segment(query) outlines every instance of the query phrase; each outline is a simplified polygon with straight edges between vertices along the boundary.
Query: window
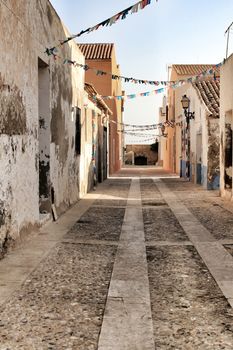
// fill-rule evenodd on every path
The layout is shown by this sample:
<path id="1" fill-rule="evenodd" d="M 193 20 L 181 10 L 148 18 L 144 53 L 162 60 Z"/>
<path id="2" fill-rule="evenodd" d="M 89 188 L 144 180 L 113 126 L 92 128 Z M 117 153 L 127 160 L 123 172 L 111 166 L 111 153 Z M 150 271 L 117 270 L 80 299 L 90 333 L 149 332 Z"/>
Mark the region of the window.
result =
<path id="1" fill-rule="evenodd" d="M 75 127 L 75 151 L 76 155 L 80 155 L 81 153 L 81 112 L 80 108 L 76 108 L 76 112 Z"/>
<path id="2" fill-rule="evenodd" d="M 166 105 L 166 121 L 168 121 L 169 113 L 168 105 Z"/>

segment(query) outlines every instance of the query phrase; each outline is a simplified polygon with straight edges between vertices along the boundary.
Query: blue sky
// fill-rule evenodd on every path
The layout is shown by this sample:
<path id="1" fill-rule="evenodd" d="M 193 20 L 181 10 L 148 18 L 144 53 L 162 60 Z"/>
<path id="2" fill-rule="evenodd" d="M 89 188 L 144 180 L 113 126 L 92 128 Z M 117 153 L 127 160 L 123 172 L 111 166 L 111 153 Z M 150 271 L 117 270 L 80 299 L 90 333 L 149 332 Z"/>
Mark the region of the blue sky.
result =
<path id="1" fill-rule="evenodd" d="M 122 75 L 141 79 L 156 80 L 167 80 L 167 66 L 176 63 L 220 63 L 225 56 L 226 46 L 226 37 L 224 33 L 229 24 L 233 21 L 233 0 L 158 0 L 153 2 L 143 10 L 128 16 L 125 20 L 119 21 L 111 27 L 105 27 L 89 34 L 84 35 L 79 38 L 79 42 L 115 42 L 117 59 L 120 66 Z M 51 0 L 52 4 L 71 33 L 75 34 L 106 19 L 137 2 L 139 0 Z M 158 122 L 158 109 L 161 103 L 161 95 L 147 97 L 142 97 L 126 102 L 124 118 L 126 122 L 137 124 L 150 124 Z M 129 84 L 124 84 L 123 88 L 127 94 L 153 90 L 153 86 Z M 229 53 L 233 52 L 233 31 L 230 37 Z"/>

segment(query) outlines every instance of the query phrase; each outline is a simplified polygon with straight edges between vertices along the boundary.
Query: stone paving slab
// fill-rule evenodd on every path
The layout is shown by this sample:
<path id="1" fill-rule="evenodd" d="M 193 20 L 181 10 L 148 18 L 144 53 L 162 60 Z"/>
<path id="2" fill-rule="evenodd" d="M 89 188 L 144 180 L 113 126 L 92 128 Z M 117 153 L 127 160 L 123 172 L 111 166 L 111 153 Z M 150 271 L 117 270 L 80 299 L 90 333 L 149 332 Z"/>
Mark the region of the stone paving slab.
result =
<path id="1" fill-rule="evenodd" d="M 227 299 L 232 299 L 233 301 L 233 284 L 232 280 L 227 281 L 227 280 L 223 281 L 219 281 L 218 284 L 221 290 L 224 291 L 224 295 L 225 295 Z"/>
<path id="2" fill-rule="evenodd" d="M 98 350 L 154 350 L 153 328 L 151 315 L 149 286 L 146 257 L 141 201 L 139 181 L 134 178 L 129 192 L 128 205 L 127 206 L 118 248 L 114 265 L 108 296 L 104 318 L 99 341 Z"/>
<path id="3" fill-rule="evenodd" d="M 150 350 L 154 349 L 153 330 L 151 317 L 147 314 L 151 311 L 148 308 L 148 304 L 144 303 L 133 303 L 132 301 L 128 302 L 124 299 L 109 298 L 106 308 L 106 312 L 104 320 L 104 326 L 101 331 L 101 339 L 97 350 Z M 148 324 L 152 326 L 148 328 Z"/>
<path id="4" fill-rule="evenodd" d="M 232 267 L 233 270 L 233 261 L 232 257 L 225 248 L 216 241 L 216 242 L 201 243 L 201 244 L 197 243 L 196 245 L 201 254 L 203 254 L 204 255 L 207 251 L 208 253 L 205 257 L 205 261 L 207 265 L 211 267 L 215 267 L 220 265 L 224 267 Z"/>
<path id="5" fill-rule="evenodd" d="M 130 275 L 130 280 L 136 281 L 140 281 L 140 280 L 144 281 L 144 277 L 138 277 L 146 273 L 145 272 L 145 268 L 141 266 L 129 266 L 129 267 L 126 272 L 125 266 L 122 263 L 121 267 L 118 267 L 113 271 L 112 278 L 118 280 L 128 280 Z"/>
<path id="6" fill-rule="evenodd" d="M 1 280 L 0 285 L 0 305 L 4 303 L 9 299 L 13 292 L 17 290 L 19 287 L 19 282 L 21 281 L 14 280 L 13 283 L 10 279 L 5 282 L 3 281 L 5 280 Z"/>
<path id="7" fill-rule="evenodd" d="M 125 227 L 123 227 L 122 232 L 121 239 L 122 243 L 124 241 L 125 243 L 129 242 L 134 243 L 141 242 L 139 241 L 144 242 L 144 239 L 142 235 L 144 235 L 144 230 L 139 228 L 139 229 L 134 225 L 128 225 Z"/>
<path id="8" fill-rule="evenodd" d="M 145 281 L 135 280 L 137 281 L 129 280 L 118 280 L 114 279 L 111 283 L 110 285 L 109 292 L 109 297 L 116 298 L 122 298 L 123 302 L 126 299 L 131 300 L 132 296 L 132 289 L 133 291 L 133 299 L 137 299 L 142 303 L 147 303 L 149 299 L 149 287 L 148 289 L 148 293 L 145 293 Z"/>

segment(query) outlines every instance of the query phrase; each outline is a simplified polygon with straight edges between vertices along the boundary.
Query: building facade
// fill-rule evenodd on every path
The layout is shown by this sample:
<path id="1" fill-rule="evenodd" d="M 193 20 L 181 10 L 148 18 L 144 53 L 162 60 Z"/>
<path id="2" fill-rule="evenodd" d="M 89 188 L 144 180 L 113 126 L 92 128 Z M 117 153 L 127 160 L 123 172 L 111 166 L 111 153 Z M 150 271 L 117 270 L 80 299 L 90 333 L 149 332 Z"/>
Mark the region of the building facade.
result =
<path id="1" fill-rule="evenodd" d="M 165 134 L 167 135 L 166 146 L 166 150 L 164 156 L 164 165 L 165 169 L 173 172 L 198 184 L 202 184 L 206 189 L 215 189 L 219 187 L 219 177 L 220 173 L 219 166 L 219 96 L 220 92 L 219 77 L 219 73 L 215 81 L 212 77 L 191 83 L 185 83 L 175 89 L 171 88 L 168 91 L 168 120 L 174 124 L 174 127 L 166 127 Z M 173 65 L 171 68 L 171 81 L 186 80 L 193 75 L 197 75 L 214 66 L 212 65 Z M 184 94 L 188 97 L 190 101 L 189 113 L 193 111 L 194 119 L 186 118 L 182 106 L 181 101 Z"/>
<path id="2" fill-rule="evenodd" d="M 85 104 L 85 125 L 86 129 L 85 134 L 85 148 L 86 150 L 83 156 L 83 161 L 86 162 L 85 166 L 81 167 L 81 169 L 84 169 L 83 176 L 84 179 L 88 178 L 89 180 L 83 192 L 85 193 L 93 187 L 93 172 L 96 178 L 95 181 L 99 182 L 103 182 L 107 178 L 108 170 L 108 142 L 109 144 L 108 135 L 109 121 L 112 117 L 112 112 L 106 104 L 102 98 L 97 97 L 98 93 L 92 85 L 85 83 L 85 90 L 87 93 L 88 98 Z"/>
<path id="3" fill-rule="evenodd" d="M 63 64 L 63 60 L 53 58 L 45 53 L 45 48 L 54 46 L 61 38 L 65 38 L 70 35 L 48 0 L 28 0 L 17 2 L 10 0 L 6 3 L 0 2 L 0 8 L 1 30 L 0 35 L 0 211 L 0 254 L 5 250 L 7 246 L 40 225 L 50 217 L 52 207 L 58 216 L 74 203 L 90 188 L 87 173 L 91 174 L 93 150 L 93 134 L 98 133 L 98 128 L 93 132 L 93 121 L 90 116 L 85 121 L 86 115 L 85 102 L 88 98 L 88 93 L 84 89 L 84 71 L 68 64 Z M 71 41 L 62 47 L 62 54 L 67 58 L 85 64 L 85 58 L 76 43 Z M 91 108 L 97 114 L 109 113 L 107 106 L 98 106 L 98 101 Z M 93 102 L 89 101 L 88 106 Z M 86 137 L 88 141 L 86 146 Z"/>
<path id="4" fill-rule="evenodd" d="M 161 125 L 158 130 L 159 136 L 158 158 L 158 165 L 163 167 L 164 165 L 164 158 L 166 158 L 166 135 L 164 135 L 165 129 L 165 127 L 164 126 L 167 119 L 167 100 L 166 96 L 163 96 L 163 106 L 159 108 L 159 122 Z"/>
<path id="5" fill-rule="evenodd" d="M 86 71 L 85 76 L 86 82 L 92 84 L 96 89 L 100 95 L 107 96 L 113 96 L 122 95 L 121 81 L 118 79 L 114 79 L 111 77 L 115 75 L 120 76 L 120 68 L 117 63 L 114 44 L 110 43 L 104 43 L 100 44 L 78 44 L 85 57 L 87 66 L 91 68 Z M 123 109 L 122 100 L 111 99 L 111 100 L 106 99 L 106 103 L 112 112 L 111 122 L 109 124 L 109 173 L 112 174 L 116 172 L 120 169 L 122 162 L 122 149 L 123 151 L 122 136 L 120 130 L 121 126 Z M 99 74 L 97 75 L 95 70 L 99 70 Z M 107 73 L 109 74 L 102 74 L 101 72 Z"/>
<path id="6" fill-rule="evenodd" d="M 150 165 L 155 166 L 158 161 L 158 147 L 159 143 L 156 143 L 157 147 L 156 146 L 154 150 L 151 145 L 145 144 L 147 145 L 140 144 L 126 145 L 125 163 L 131 165 Z"/>
<path id="7" fill-rule="evenodd" d="M 220 146 L 220 192 L 223 197 L 227 199 L 231 200 L 233 195 L 232 190 L 232 179 L 233 175 L 232 168 L 232 151 L 233 153 L 232 144 L 233 116 L 233 55 L 231 55 L 225 62 L 221 69 L 221 78 L 220 101 L 220 141 L 221 139 Z"/>

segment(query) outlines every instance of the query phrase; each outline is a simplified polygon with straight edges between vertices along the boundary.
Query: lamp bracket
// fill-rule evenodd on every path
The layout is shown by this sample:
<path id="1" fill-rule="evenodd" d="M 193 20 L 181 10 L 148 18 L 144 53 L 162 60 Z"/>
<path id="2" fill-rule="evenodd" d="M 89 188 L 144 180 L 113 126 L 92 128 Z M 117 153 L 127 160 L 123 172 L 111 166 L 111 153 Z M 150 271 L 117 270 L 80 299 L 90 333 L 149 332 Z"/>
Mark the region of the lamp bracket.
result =
<path id="1" fill-rule="evenodd" d="M 186 119 L 187 119 L 191 120 L 189 119 L 195 119 L 195 112 L 190 112 L 185 109 L 184 111 Z"/>

